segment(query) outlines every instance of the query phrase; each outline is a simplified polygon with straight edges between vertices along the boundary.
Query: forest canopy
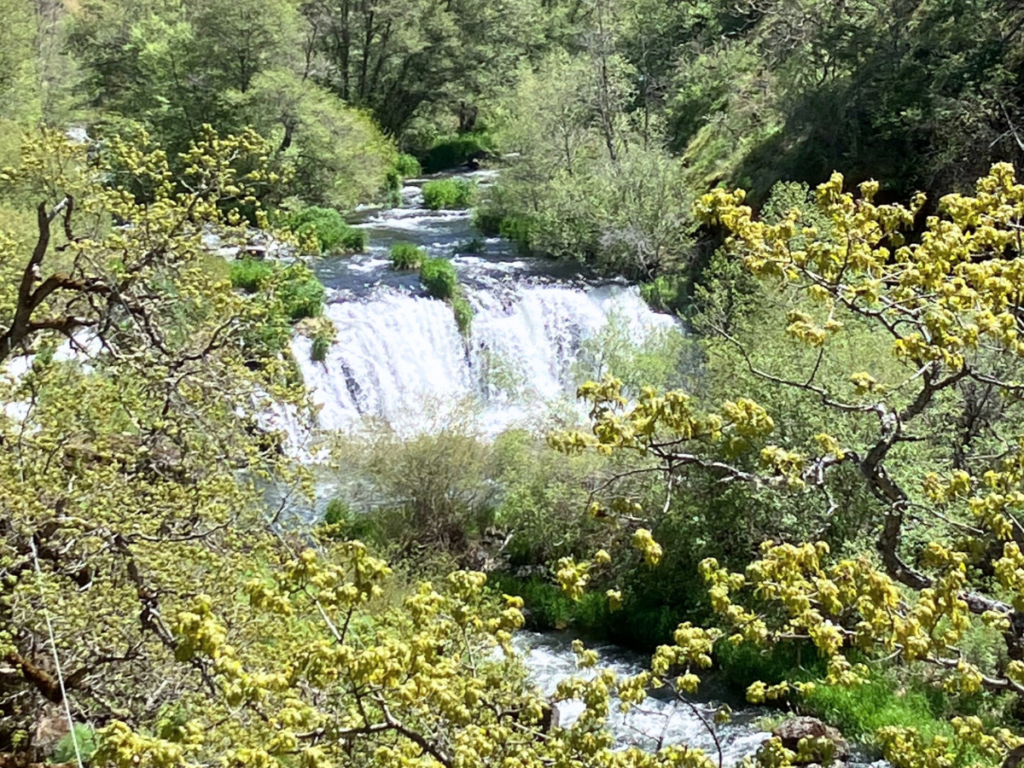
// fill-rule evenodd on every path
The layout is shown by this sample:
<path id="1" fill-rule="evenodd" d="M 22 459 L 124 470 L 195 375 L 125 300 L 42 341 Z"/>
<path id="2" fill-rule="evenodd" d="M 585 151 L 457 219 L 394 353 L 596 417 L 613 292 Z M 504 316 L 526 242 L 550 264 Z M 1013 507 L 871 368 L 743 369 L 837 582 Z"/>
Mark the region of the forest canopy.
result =
<path id="1" fill-rule="evenodd" d="M 724 768 L 720 731 L 730 713 L 699 698 L 710 680 L 737 688 L 770 719 L 808 713 L 840 727 L 862 753 L 904 768 L 1017 767 L 1024 752 L 1024 458 L 1021 428 L 1024 281 L 1021 9 L 1002 0 L 663 2 L 652 0 L 311 0 L 85 0 L 0 3 L 0 766 L 235 767 Z M 323 463 L 282 426 L 318 417 L 296 350 L 322 366 L 343 335 L 327 309 L 338 298 L 316 271 L 373 247 L 357 218 L 367 206 L 400 206 L 421 174 L 423 203 L 435 221 L 474 220 L 474 259 L 498 236 L 522 259 L 578 261 L 588 278 L 613 278 L 677 321 L 639 345 L 621 317 L 578 345 L 572 376 L 586 411 L 486 437 L 457 420 L 412 437 L 386 425 L 325 440 Z M 443 300 L 457 355 L 503 373 L 473 334 L 480 303 L 450 255 L 405 241 L 390 245 L 391 276 L 419 301 Z M 679 740 L 621 741 L 615 719 L 658 700 L 690 712 L 715 747 L 705 752 Z M 574 631 L 575 670 L 545 696 L 530 673 L 523 627 Z M 794 740 L 770 735 L 747 762 L 768 768 L 842 762 L 840 742 L 826 731 Z M 634 675 L 603 668 L 585 636 L 642 649 L 649 663 Z M 482 166 L 495 171 L 484 184 L 447 176 Z M 573 701 L 580 715 L 560 723 L 558 706 Z"/>

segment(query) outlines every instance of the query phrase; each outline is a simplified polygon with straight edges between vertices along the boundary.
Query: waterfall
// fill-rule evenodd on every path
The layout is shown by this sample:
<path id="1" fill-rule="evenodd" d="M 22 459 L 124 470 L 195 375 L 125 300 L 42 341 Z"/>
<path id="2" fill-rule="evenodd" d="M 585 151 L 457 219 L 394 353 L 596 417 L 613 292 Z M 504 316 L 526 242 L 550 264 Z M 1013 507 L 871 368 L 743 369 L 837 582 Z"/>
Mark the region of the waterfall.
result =
<path id="1" fill-rule="evenodd" d="M 469 338 L 462 338 L 447 303 L 384 287 L 367 298 L 328 304 L 326 315 L 338 333 L 323 363 L 311 360 L 311 340 L 297 335 L 291 345 L 314 403 L 319 407 L 318 427 L 327 432 L 355 427 L 364 417 L 379 417 L 403 433 L 421 431 L 457 410 L 472 410 L 483 432 L 492 434 L 572 402 L 576 385 L 573 374 L 583 342 L 599 333 L 615 315 L 638 344 L 658 329 L 673 327 L 675 320 L 650 311 L 636 288 L 615 285 L 599 287 L 514 283 L 466 290 L 475 313 Z"/>

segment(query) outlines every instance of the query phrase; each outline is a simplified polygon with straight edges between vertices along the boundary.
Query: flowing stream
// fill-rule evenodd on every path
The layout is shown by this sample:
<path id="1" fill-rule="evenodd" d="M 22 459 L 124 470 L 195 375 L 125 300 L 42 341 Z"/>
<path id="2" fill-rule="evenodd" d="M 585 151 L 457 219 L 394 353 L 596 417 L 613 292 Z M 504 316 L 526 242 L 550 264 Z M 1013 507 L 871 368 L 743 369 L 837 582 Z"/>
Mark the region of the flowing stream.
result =
<path id="1" fill-rule="evenodd" d="M 739 703 L 724 690 L 714 690 L 693 701 L 693 709 L 667 696 L 653 696 L 626 715 L 619 713 L 614 699 L 608 722 L 618 748 L 637 746 L 648 749 L 672 745 L 687 745 L 704 750 L 712 760 L 717 760 L 720 745 L 723 766 L 732 766 L 745 757 L 752 756 L 770 734 L 758 728 L 757 721 L 766 711 Z M 560 680 L 573 675 L 585 675 L 576 666 L 570 638 L 563 633 L 539 633 L 523 632 L 518 641 L 534 679 L 546 695 L 552 695 Z M 589 646 L 599 653 L 599 668 L 611 669 L 620 677 L 635 675 L 649 667 L 650 658 L 613 646 Z M 559 702 L 560 726 L 570 726 L 584 709 L 582 701 Z M 729 703 L 734 710 L 729 723 L 714 725 L 714 715 L 723 703 Z"/>
<path id="2" fill-rule="evenodd" d="M 383 422 L 403 434 L 429 431 L 457 413 L 474 419 L 481 433 L 494 435 L 512 425 L 539 426 L 549 417 L 576 418 L 581 415 L 573 396 L 586 343 L 613 322 L 635 344 L 676 326 L 675 319 L 651 311 L 633 285 L 597 280 L 574 265 L 518 257 L 506 241 L 480 238 L 472 226 L 469 211 L 427 211 L 423 206 L 420 181 L 404 187 L 401 208 L 363 210 L 357 225 L 368 230 L 369 252 L 353 257 L 319 259 L 315 269 L 330 293 L 326 314 L 338 334 L 322 363 L 311 360 L 311 340 L 296 335 L 292 349 L 318 410 L 316 425 L 298 425 L 291 414 L 283 416 L 296 444 L 317 433 L 354 429 L 367 419 Z M 655 697 L 629 715 L 613 714 L 611 723 L 618 745 L 692 744 L 717 757 L 716 743 L 700 718 L 686 706 Z M 389 247 L 404 240 L 425 248 L 429 255 L 451 258 L 475 313 L 469 337 L 461 336 L 449 305 L 423 295 L 416 272 L 396 273 L 389 268 Z M 538 685 L 550 695 L 561 678 L 577 672 L 568 639 L 560 634 L 523 633 L 519 641 Z M 760 712 L 733 701 L 738 711 L 732 723 L 715 728 L 726 766 L 754 752 L 766 736 L 753 723 Z M 637 674 L 650 660 L 607 645 L 599 649 L 603 664 L 624 675 Z M 569 724 L 583 709 L 571 702 L 559 705 L 563 724 Z M 697 710 L 710 721 L 716 709 L 706 701 L 695 701 Z M 468 175 L 484 186 L 491 180 L 486 171 Z"/>
<path id="3" fill-rule="evenodd" d="M 510 426 L 542 423 L 545 415 L 579 413 L 573 398 L 581 349 L 613 320 L 634 341 L 641 342 L 655 332 L 675 327 L 674 319 L 651 311 L 633 286 L 596 280 L 581 273 L 578 265 L 517 257 L 508 244 L 497 238 L 481 239 L 473 229 L 468 211 L 430 211 L 423 208 L 419 183 L 404 188 L 402 208 L 363 210 L 359 224 L 369 233 L 370 251 L 354 257 L 320 259 L 315 270 L 330 292 L 326 313 L 338 334 L 322 363 L 311 360 L 311 340 L 297 335 L 292 348 L 318 410 L 318 428 L 325 431 L 351 429 L 367 418 L 381 419 L 403 434 L 427 430 L 456 413 L 471 413 L 482 432 L 493 435 Z M 416 272 L 391 271 L 387 257 L 392 244 L 403 241 L 417 244 L 431 255 L 451 258 L 475 313 L 470 334 L 464 338 L 457 328 L 450 306 L 424 295 Z M 487 184 L 487 173 L 476 173 L 479 183 Z"/>

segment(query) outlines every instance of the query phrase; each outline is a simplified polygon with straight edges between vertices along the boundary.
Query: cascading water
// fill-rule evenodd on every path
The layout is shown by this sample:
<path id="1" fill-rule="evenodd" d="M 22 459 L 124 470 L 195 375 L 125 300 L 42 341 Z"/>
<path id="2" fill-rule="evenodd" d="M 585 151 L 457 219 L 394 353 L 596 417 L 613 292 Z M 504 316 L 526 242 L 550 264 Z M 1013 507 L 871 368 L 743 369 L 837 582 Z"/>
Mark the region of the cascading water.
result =
<path id="1" fill-rule="evenodd" d="M 300 335 L 293 338 L 293 353 L 318 412 L 312 432 L 290 412 L 274 413 L 275 425 L 291 432 L 293 446 L 305 452 L 314 434 L 356 428 L 367 417 L 382 420 L 403 435 L 426 431 L 443 423 L 450 415 L 471 413 L 482 432 L 493 435 L 511 426 L 539 426 L 546 415 L 581 416 L 574 394 L 591 352 L 586 346 L 614 322 L 616 331 L 636 344 L 677 326 L 675 319 L 652 312 L 635 287 L 585 279 L 573 265 L 517 258 L 506 242 L 477 239 L 467 212 L 435 212 L 424 210 L 418 184 L 403 189 L 404 206 L 399 209 L 366 211 L 361 225 L 370 234 L 370 252 L 356 257 L 320 260 L 316 273 L 332 293 L 325 315 L 338 333 L 322 362 L 312 360 L 312 341 Z M 613 716 L 610 723 L 619 747 L 691 744 L 717 756 L 715 739 L 695 712 L 685 705 L 656 697 L 627 717 Z M 470 334 L 464 338 L 447 303 L 423 296 L 416 273 L 395 273 L 388 268 L 388 251 L 395 242 L 412 242 L 432 255 L 451 258 L 475 313 Z M 549 695 L 560 678 L 577 673 L 574 655 L 563 636 L 525 633 L 517 640 L 538 685 Z M 758 713 L 747 708 L 733 724 L 715 729 L 725 766 L 754 753 L 766 735 L 752 724 Z M 600 661 L 621 674 L 635 674 L 643 668 L 644 659 L 606 647 Z M 567 701 L 559 706 L 566 725 L 579 715 L 582 706 Z M 708 719 L 714 711 L 707 703 L 693 704 Z"/>
<path id="2" fill-rule="evenodd" d="M 312 342 L 297 335 L 292 348 L 318 412 L 316 428 L 322 432 L 354 428 L 366 417 L 381 419 L 403 434 L 426 430 L 454 413 L 473 412 L 482 431 L 492 435 L 510 426 L 530 423 L 536 427 L 553 408 L 570 414 L 578 376 L 577 363 L 583 345 L 602 331 L 613 316 L 632 340 L 639 343 L 656 330 L 674 328 L 674 319 L 650 311 L 634 286 L 599 284 L 582 278 L 577 265 L 516 257 L 508 243 L 496 238 L 481 240 L 472 226 L 469 211 L 431 211 L 423 208 L 421 188 L 417 182 L 404 188 L 402 208 L 366 210 L 359 225 L 369 233 L 369 252 L 350 258 L 322 259 L 316 265 L 318 276 L 333 293 L 325 313 L 338 334 L 322 362 L 312 360 Z M 417 273 L 391 271 L 387 253 L 396 242 L 411 242 L 435 256 L 451 258 L 475 313 L 470 334 L 464 338 L 457 328 L 450 306 L 422 295 Z M 466 175 L 484 186 L 492 178 L 486 171 Z M 293 442 L 299 442 L 295 422 L 291 422 Z"/>
<path id="3" fill-rule="evenodd" d="M 770 734 L 757 727 L 757 721 L 765 712 L 759 709 L 747 707 L 736 712 L 727 723 L 715 724 L 714 717 L 720 706 L 710 700 L 693 701 L 691 707 L 667 695 L 649 699 L 626 715 L 618 713 L 618 701 L 613 701 L 608 721 L 618 749 L 636 745 L 647 749 L 673 745 L 685 745 L 704 750 L 713 761 L 717 761 L 720 747 L 723 766 L 732 766 L 745 757 L 752 756 Z M 559 681 L 573 675 L 585 676 L 593 673 L 575 668 L 575 656 L 570 649 L 570 638 L 561 634 L 544 634 L 523 632 L 517 637 L 517 647 L 522 653 L 536 683 L 547 696 L 554 693 Z M 647 668 L 648 659 L 611 646 L 594 647 L 600 657 L 597 668 L 610 670 L 622 677 L 635 675 Z M 584 703 L 576 700 L 558 703 L 561 726 L 570 726 L 583 711 Z"/>
<path id="4" fill-rule="evenodd" d="M 591 287 L 522 284 L 489 289 L 471 288 L 466 291 L 476 313 L 468 339 L 460 334 L 450 308 L 445 303 L 389 288 L 379 289 L 371 298 L 329 304 L 326 313 L 338 333 L 323 362 L 312 361 L 310 340 L 297 335 L 292 347 L 313 400 L 320 408 L 318 419 L 321 430 L 338 430 L 354 426 L 365 416 L 380 417 L 400 431 L 415 431 L 452 408 L 474 408 L 483 431 L 493 433 L 527 419 L 538 420 L 546 409 L 571 401 L 575 384 L 574 373 L 583 341 L 594 337 L 616 316 L 634 339 L 640 342 L 655 330 L 674 327 L 672 319 L 649 311 L 635 288 L 619 286 Z"/>

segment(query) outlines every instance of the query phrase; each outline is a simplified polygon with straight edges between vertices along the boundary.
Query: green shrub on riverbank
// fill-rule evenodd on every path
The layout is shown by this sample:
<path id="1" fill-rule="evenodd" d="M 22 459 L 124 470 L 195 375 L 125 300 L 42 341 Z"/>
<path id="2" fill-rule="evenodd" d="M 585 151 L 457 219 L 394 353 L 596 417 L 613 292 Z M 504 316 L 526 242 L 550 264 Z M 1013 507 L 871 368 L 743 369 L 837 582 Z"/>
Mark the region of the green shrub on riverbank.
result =
<path id="1" fill-rule="evenodd" d="M 423 166 L 427 173 L 433 173 L 458 167 L 464 165 L 468 162 L 481 159 L 491 155 L 493 151 L 493 140 L 487 132 L 479 131 L 454 136 L 436 141 L 425 156 Z"/>
<path id="2" fill-rule="evenodd" d="M 653 280 L 640 284 L 641 295 L 650 307 L 656 311 L 677 315 L 681 315 L 685 308 L 686 296 L 686 280 L 683 276 L 675 275 L 660 275 Z"/>
<path id="3" fill-rule="evenodd" d="M 393 245 L 390 251 L 391 268 L 394 270 L 411 270 L 420 268 L 424 260 L 427 258 L 425 250 L 411 243 L 401 242 Z"/>
<path id="4" fill-rule="evenodd" d="M 319 253 L 324 254 L 345 252 L 350 253 L 366 250 L 367 237 L 365 232 L 347 224 L 337 210 L 314 206 L 310 206 L 294 213 L 287 218 L 286 225 L 298 238 L 315 242 Z"/>
<path id="5" fill-rule="evenodd" d="M 434 298 L 445 300 L 450 300 L 454 298 L 459 289 L 459 283 L 455 269 L 450 260 L 443 258 L 427 258 L 422 261 L 420 268 L 420 279 L 429 294 Z"/>
<path id="6" fill-rule="evenodd" d="M 394 168 L 402 179 L 414 178 L 422 174 L 422 170 L 421 166 L 417 158 L 410 154 L 402 153 L 396 159 Z"/>
<path id="7" fill-rule="evenodd" d="M 322 311 L 326 295 L 326 290 L 309 268 L 303 264 L 297 263 L 282 267 L 275 262 L 245 258 L 231 262 L 230 269 L 230 277 L 233 287 L 251 293 L 272 289 L 281 303 L 283 312 L 290 321 L 297 321 L 305 318 L 318 316 Z"/>
<path id="8" fill-rule="evenodd" d="M 283 269 L 282 280 L 278 289 L 278 295 L 290 320 L 297 321 L 305 318 L 316 317 L 321 314 L 326 296 L 326 291 L 323 285 L 306 265 L 294 264 Z"/>
<path id="9" fill-rule="evenodd" d="M 253 294 L 274 274 L 275 268 L 273 262 L 248 258 L 244 258 L 230 262 L 230 279 L 233 287 Z"/>
<path id="10" fill-rule="evenodd" d="M 472 205 L 476 196 L 477 188 L 475 183 L 464 179 L 442 179 L 426 182 L 423 187 L 424 204 L 431 210 L 466 208 Z"/>

